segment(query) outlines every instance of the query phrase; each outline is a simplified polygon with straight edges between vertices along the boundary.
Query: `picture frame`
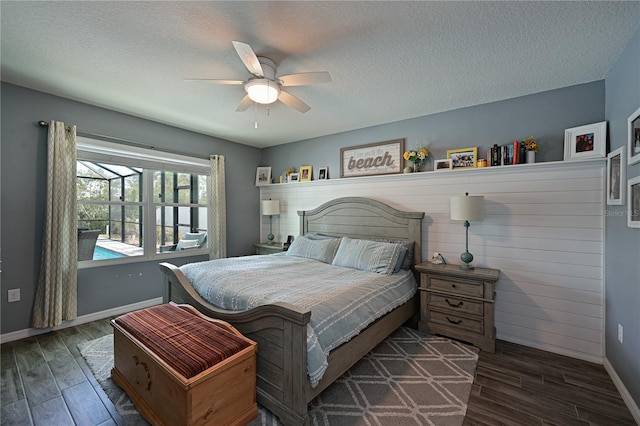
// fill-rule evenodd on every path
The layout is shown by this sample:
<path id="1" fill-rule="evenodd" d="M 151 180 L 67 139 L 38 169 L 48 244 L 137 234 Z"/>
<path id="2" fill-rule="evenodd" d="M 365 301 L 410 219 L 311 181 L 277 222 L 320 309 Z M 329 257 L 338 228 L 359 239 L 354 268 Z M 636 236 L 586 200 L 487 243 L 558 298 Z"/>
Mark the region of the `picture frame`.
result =
<path id="1" fill-rule="evenodd" d="M 630 165 L 640 162 L 640 107 L 635 112 L 631 114 L 628 119 L 628 143 L 627 147 L 628 151 L 628 159 L 627 164 Z"/>
<path id="2" fill-rule="evenodd" d="M 300 178 L 300 174 L 298 173 L 290 173 L 288 179 L 287 183 L 298 183 Z"/>
<path id="3" fill-rule="evenodd" d="M 564 147 L 564 161 L 603 158 L 606 156 L 607 122 L 602 122 L 566 129 L 565 128 Z"/>
<path id="4" fill-rule="evenodd" d="M 308 182 L 312 180 L 312 166 L 310 165 L 303 165 L 305 166 L 300 166 L 299 171 L 299 181 L 302 182 Z"/>
<path id="5" fill-rule="evenodd" d="M 607 154 L 607 184 L 606 188 L 607 194 L 607 205 L 625 205 L 625 198 L 626 167 L 625 162 L 625 147 L 623 146 Z"/>
<path id="6" fill-rule="evenodd" d="M 628 227 L 633 228 L 640 228 L 640 176 L 628 179 L 627 184 L 628 205 L 627 212 L 627 221 Z"/>
<path id="7" fill-rule="evenodd" d="M 263 186 L 271 184 L 271 167 L 257 167 L 256 176 L 255 186 Z"/>
<path id="8" fill-rule="evenodd" d="M 398 174 L 403 172 L 403 167 L 404 139 L 398 139 L 344 148 L 340 148 L 340 178 L 394 174 Z"/>
<path id="9" fill-rule="evenodd" d="M 319 167 L 318 172 L 318 180 L 327 180 L 328 178 L 328 167 Z"/>
<path id="10" fill-rule="evenodd" d="M 447 150 L 447 157 L 451 162 L 451 169 L 462 169 L 475 168 L 477 164 L 478 156 L 478 151 L 477 147 L 469 147 L 467 148 L 454 149 L 452 150 Z"/>
<path id="11" fill-rule="evenodd" d="M 442 159 L 438 160 L 434 160 L 434 171 L 438 172 L 447 171 L 451 170 L 451 163 L 452 165 L 451 159 Z"/>

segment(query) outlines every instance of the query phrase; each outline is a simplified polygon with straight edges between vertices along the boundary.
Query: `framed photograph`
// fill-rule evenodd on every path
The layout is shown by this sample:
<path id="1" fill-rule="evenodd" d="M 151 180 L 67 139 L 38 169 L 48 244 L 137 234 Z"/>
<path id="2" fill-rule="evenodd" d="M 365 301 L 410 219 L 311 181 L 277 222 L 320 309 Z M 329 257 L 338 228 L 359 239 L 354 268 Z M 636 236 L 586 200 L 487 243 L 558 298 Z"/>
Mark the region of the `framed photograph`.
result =
<path id="1" fill-rule="evenodd" d="M 446 171 L 451 170 L 451 160 L 449 159 L 443 159 L 439 160 L 435 160 L 434 163 L 434 171 L 438 172 L 441 171 Z"/>
<path id="2" fill-rule="evenodd" d="M 271 167 L 257 167 L 256 178 L 255 186 L 262 186 L 271 184 Z"/>
<path id="3" fill-rule="evenodd" d="M 564 160 L 574 160 L 600 158 L 604 158 L 606 154 L 607 121 L 568 129 L 565 129 L 564 146 Z"/>
<path id="4" fill-rule="evenodd" d="M 289 175 L 288 182 L 289 183 L 298 183 L 300 179 L 300 174 L 298 173 L 292 173 Z"/>
<path id="5" fill-rule="evenodd" d="M 628 118 L 628 165 L 634 164 L 640 161 L 640 107 Z"/>
<path id="6" fill-rule="evenodd" d="M 403 165 L 404 139 L 393 140 L 351 147 L 340 149 L 340 159 L 341 167 L 340 178 L 363 176 L 367 176 L 391 174 L 398 174 L 403 172 Z"/>
<path id="7" fill-rule="evenodd" d="M 299 173 L 299 178 L 300 182 L 307 182 L 312 180 L 312 167 L 311 165 L 307 165 L 305 166 L 300 166 Z"/>
<path id="8" fill-rule="evenodd" d="M 328 178 L 328 167 L 320 167 L 318 170 L 318 180 L 327 180 Z"/>
<path id="9" fill-rule="evenodd" d="M 636 228 L 640 228 L 640 176 L 636 177 L 628 180 L 627 188 L 628 200 L 628 209 L 627 211 L 628 227 Z"/>
<path id="10" fill-rule="evenodd" d="M 447 150 L 447 157 L 451 163 L 451 169 L 475 168 L 477 162 L 478 156 L 478 152 L 477 147 L 470 147 L 466 148 L 451 150 Z"/>
<path id="11" fill-rule="evenodd" d="M 625 187 L 624 182 L 626 182 L 626 169 L 624 161 L 625 155 L 625 147 L 623 146 L 608 154 L 607 159 L 607 205 L 625 205 Z"/>

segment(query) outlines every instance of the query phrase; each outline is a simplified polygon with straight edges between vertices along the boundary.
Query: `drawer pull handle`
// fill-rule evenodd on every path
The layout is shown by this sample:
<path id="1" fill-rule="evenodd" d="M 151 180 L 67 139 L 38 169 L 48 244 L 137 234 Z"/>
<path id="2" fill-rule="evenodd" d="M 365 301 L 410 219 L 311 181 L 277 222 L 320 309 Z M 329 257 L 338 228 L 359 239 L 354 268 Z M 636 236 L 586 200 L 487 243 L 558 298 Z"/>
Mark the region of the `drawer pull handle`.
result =
<path id="1" fill-rule="evenodd" d="M 452 302 L 448 301 L 450 300 L 445 298 L 445 300 L 449 306 L 456 308 L 463 306 L 463 302 L 461 301 L 460 301 L 456 304 L 450 303 Z"/>
<path id="2" fill-rule="evenodd" d="M 147 377 L 147 390 L 151 390 L 151 379 L 149 371 L 147 365 L 143 362 L 138 361 L 138 357 L 134 355 L 133 358 L 134 361 L 136 366 L 140 365 L 143 367 Z"/>
<path id="3" fill-rule="evenodd" d="M 448 316 L 444 317 L 451 323 L 457 325 L 461 323 L 463 321 L 461 320 L 456 320 L 458 321 L 451 320 Z"/>

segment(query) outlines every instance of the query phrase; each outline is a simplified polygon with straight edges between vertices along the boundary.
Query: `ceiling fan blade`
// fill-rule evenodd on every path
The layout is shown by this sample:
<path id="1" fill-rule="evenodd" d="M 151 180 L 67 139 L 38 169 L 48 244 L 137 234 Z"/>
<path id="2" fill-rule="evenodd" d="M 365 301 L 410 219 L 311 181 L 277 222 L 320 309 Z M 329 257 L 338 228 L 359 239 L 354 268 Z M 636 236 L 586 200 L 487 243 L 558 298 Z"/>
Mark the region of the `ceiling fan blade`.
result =
<path id="1" fill-rule="evenodd" d="M 318 84 L 328 83 L 332 81 L 329 73 L 325 71 L 318 72 L 313 72 L 292 74 L 279 77 L 279 79 L 283 86 L 296 86 Z"/>
<path id="2" fill-rule="evenodd" d="M 260 78 L 264 77 L 264 73 L 261 65 L 256 55 L 251 47 L 247 44 L 241 42 L 235 41 L 231 41 L 238 54 L 240 58 L 250 73 Z"/>
<path id="3" fill-rule="evenodd" d="M 190 78 L 186 78 L 182 80 L 188 82 L 196 82 L 200 81 L 209 82 L 216 84 L 231 85 L 240 85 L 244 84 L 244 81 L 240 80 L 236 80 L 216 79 L 206 79 Z"/>
<path id="4" fill-rule="evenodd" d="M 235 112 L 243 112 L 247 110 L 254 102 L 250 99 L 248 95 L 246 95 L 241 101 L 237 107 Z"/>
<path id="5" fill-rule="evenodd" d="M 281 89 L 278 99 L 286 105 L 302 113 L 305 113 L 310 110 L 309 106 L 296 97 L 282 90 Z"/>

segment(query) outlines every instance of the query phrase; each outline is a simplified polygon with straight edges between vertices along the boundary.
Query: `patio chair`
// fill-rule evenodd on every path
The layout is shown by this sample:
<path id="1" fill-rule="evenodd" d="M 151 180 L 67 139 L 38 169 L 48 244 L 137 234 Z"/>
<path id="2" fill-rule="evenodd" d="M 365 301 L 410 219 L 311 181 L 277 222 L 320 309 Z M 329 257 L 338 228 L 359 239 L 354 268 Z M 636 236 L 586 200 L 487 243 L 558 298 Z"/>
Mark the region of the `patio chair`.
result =
<path id="1" fill-rule="evenodd" d="M 90 229 L 78 229 L 78 261 L 88 260 L 92 260 L 97 239 L 102 230 L 98 229 L 92 230 Z"/>
<path id="2" fill-rule="evenodd" d="M 207 234 L 206 232 L 199 232 L 195 233 L 185 233 L 184 238 L 177 243 L 160 246 L 160 252 L 170 252 L 175 251 L 190 250 L 194 249 L 201 248 L 206 244 Z"/>

